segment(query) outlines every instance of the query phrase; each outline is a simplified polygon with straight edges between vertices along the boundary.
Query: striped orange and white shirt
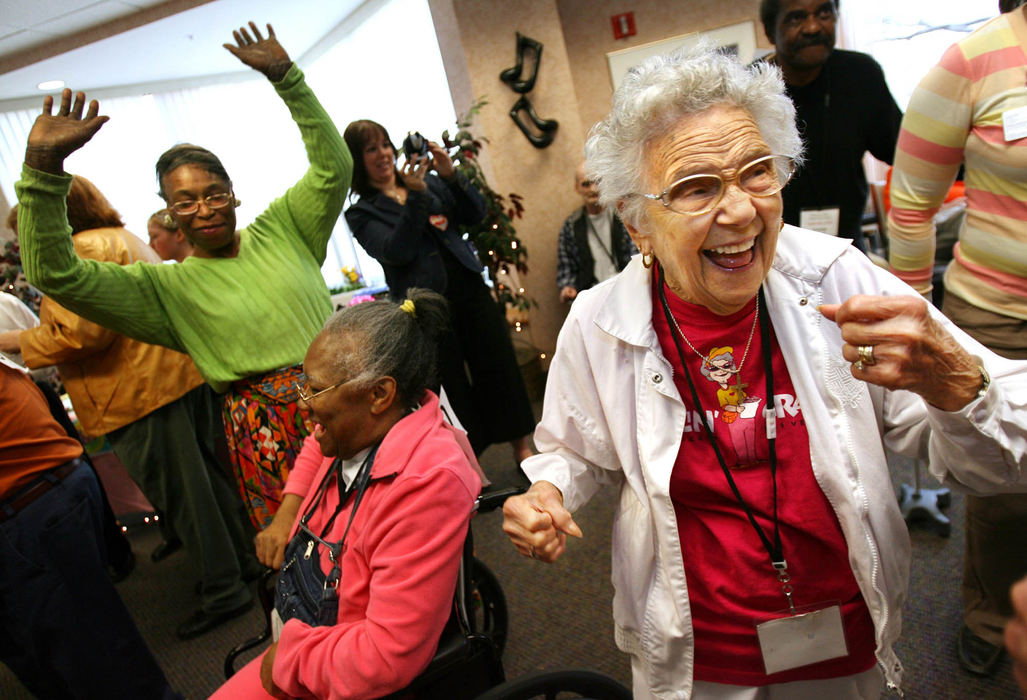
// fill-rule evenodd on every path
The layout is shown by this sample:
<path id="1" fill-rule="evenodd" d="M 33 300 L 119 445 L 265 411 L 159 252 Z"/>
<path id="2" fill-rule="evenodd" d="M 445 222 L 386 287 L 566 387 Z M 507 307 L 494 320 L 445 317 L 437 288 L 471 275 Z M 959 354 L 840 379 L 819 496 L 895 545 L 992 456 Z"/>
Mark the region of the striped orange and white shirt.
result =
<path id="1" fill-rule="evenodd" d="M 1010 123 L 1010 110 L 1023 109 L 1027 122 L 1027 19 L 1021 9 L 994 18 L 948 49 L 915 90 L 904 117 L 898 143 L 891 186 L 892 209 L 889 216 L 890 264 L 893 272 L 923 293 L 930 291 L 935 249 L 934 216 L 950 187 L 961 163 L 965 163 L 967 215 L 944 279 L 945 289 L 979 308 L 1015 318 L 1027 319 L 1027 137 L 1005 140 L 1003 114 Z"/>

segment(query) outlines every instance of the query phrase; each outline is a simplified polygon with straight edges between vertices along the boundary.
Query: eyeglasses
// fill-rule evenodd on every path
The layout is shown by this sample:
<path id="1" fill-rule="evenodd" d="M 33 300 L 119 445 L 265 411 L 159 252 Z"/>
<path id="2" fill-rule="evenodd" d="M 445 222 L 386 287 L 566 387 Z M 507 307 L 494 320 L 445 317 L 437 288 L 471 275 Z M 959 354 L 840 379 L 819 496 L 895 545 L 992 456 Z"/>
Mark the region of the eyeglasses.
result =
<path id="1" fill-rule="evenodd" d="M 231 192 L 221 192 L 208 195 L 201 199 L 210 209 L 221 209 L 229 205 L 233 198 Z M 200 200 L 183 200 L 171 204 L 169 208 L 175 213 L 182 216 L 186 216 L 194 214 L 199 210 Z"/>
<path id="2" fill-rule="evenodd" d="M 710 212 L 720 202 L 726 191 L 728 182 L 736 182 L 743 192 L 756 197 L 767 197 L 779 193 L 792 177 L 795 168 L 793 158 L 779 155 L 767 155 L 759 158 L 745 165 L 732 177 L 728 178 L 715 174 L 699 174 L 687 176 L 676 181 L 660 194 L 642 194 L 649 199 L 658 201 L 671 210 L 682 215 L 697 216 Z"/>
<path id="3" fill-rule="evenodd" d="M 350 379 L 341 381 L 329 387 L 311 393 L 305 377 L 295 383 L 295 387 L 299 396 L 303 401 L 308 403 L 318 396 L 324 394 L 349 382 Z"/>

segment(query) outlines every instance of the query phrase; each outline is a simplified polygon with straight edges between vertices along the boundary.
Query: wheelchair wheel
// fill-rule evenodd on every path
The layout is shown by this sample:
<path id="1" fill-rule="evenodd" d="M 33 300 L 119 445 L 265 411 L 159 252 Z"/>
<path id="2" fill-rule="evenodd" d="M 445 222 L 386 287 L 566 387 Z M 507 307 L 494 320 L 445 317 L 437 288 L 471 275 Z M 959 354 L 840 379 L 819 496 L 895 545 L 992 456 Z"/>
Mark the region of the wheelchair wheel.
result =
<path id="1" fill-rule="evenodd" d="M 548 671 L 533 672 L 501 684 L 479 696 L 476 700 L 533 700 L 537 699 L 554 700 L 566 698 L 587 698 L 591 700 L 632 700 L 631 691 L 612 678 L 597 672 L 578 669 L 559 669 Z"/>
<path id="2" fill-rule="evenodd" d="M 497 578 L 489 568 L 477 558 L 473 558 L 470 574 L 473 597 L 473 613 L 476 619 L 476 629 L 492 638 L 500 657 L 504 650 L 508 632 L 508 613 L 505 595 Z"/>

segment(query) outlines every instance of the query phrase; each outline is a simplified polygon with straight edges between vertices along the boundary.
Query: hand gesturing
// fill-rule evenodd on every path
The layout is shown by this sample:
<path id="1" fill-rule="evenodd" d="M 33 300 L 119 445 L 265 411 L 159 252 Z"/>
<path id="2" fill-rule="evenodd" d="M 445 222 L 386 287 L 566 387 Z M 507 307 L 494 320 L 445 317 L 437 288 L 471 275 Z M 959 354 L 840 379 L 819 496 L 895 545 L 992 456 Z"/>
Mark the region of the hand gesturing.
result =
<path id="1" fill-rule="evenodd" d="M 292 62 L 284 48 L 279 44 L 271 25 L 267 24 L 268 38 L 263 38 L 255 23 L 249 22 L 250 32 L 245 26 L 232 32 L 236 45 L 225 43 L 224 47 L 245 64 L 261 72 L 273 82 L 278 82 L 285 76 Z M 249 35 L 251 30 L 254 38 Z"/>
<path id="2" fill-rule="evenodd" d="M 57 114 L 53 114 L 53 96 L 45 96 L 42 113 L 37 117 L 29 134 L 25 161 L 30 167 L 47 172 L 63 173 L 63 162 L 65 158 L 88 142 L 110 117 L 98 115 L 99 106 L 96 100 L 91 101 L 84 116 L 86 97 L 83 92 L 75 93 L 75 100 L 72 104 L 72 91 L 67 88 L 62 91 L 60 106 Z"/>

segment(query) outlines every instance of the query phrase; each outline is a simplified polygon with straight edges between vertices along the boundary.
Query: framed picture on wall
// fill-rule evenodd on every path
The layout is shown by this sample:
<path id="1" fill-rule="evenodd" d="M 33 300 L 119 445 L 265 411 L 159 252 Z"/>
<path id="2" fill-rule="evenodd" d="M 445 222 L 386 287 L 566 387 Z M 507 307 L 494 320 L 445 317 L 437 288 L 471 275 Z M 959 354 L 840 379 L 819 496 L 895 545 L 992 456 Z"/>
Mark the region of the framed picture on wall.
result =
<path id="1" fill-rule="evenodd" d="M 752 20 L 700 32 L 694 32 L 608 53 L 607 57 L 614 91 L 618 88 L 629 69 L 651 56 L 698 44 L 701 40 L 708 40 L 723 50 L 736 56 L 744 63 L 748 63 L 758 57 L 756 46 L 755 24 Z"/>

